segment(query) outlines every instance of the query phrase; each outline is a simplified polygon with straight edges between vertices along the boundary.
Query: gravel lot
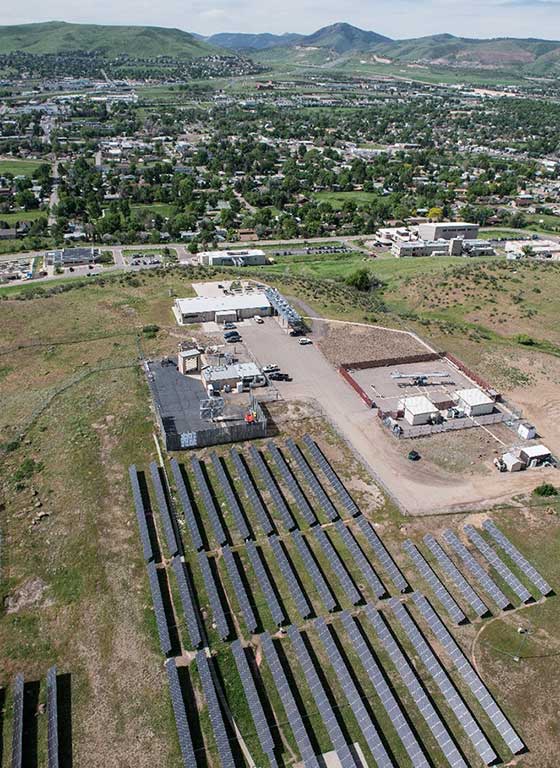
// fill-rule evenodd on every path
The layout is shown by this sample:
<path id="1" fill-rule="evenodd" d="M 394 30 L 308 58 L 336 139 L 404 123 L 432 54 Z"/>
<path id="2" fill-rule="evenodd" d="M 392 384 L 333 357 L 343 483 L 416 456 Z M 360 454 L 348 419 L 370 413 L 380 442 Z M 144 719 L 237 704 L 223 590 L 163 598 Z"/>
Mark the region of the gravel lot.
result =
<path id="1" fill-rule="evenodd" d="M 351 363 L 426 353 L 428 349 L 411 334 L 380 328 L 356 325 L 345 323 L 329 323 L 319 342 L 319 346 L 322 352 L 333 365 L 338 366 L 344 363 Z"/>

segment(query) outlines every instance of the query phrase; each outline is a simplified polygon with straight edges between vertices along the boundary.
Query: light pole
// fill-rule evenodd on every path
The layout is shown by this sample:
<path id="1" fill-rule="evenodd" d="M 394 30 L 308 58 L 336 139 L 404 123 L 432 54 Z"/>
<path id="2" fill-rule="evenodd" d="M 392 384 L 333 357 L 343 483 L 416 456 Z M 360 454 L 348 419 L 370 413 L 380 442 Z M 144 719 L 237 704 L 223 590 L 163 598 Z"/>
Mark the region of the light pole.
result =
<path id="1" fill-rule="evenodd" d="M 514 655 L 513 660 L 518 663 L 520 662 L 521 658 L 521 652 L 527 640 L 528 636 L 532 634 L 530 630 L 522 627 L 520 627 L 516 630 L 521 637 L 520 643 L 516 655 Z"/>

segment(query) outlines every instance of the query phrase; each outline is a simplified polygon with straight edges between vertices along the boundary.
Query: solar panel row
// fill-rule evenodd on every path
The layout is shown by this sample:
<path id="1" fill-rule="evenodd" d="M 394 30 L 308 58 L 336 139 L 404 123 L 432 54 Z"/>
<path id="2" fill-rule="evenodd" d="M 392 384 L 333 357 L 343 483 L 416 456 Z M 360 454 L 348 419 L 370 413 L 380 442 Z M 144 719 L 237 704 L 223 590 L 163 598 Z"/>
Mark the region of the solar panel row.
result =
<path id="1" fill-rule="evenodd" d="M 298 447 L 292 439 L 288 439 L 286 442 L 287 447 L 297 464 L 305 479 L 328 519 L 333 521 L 339 518 L 338 512 L 325 492 L 318 480 L 316 476 Z"/>
<path id="2" fill-rule="evenodd" d="M 147 562 L 153 559 L 154 555 L 146 518 L 146 512 L 140 488 L 136 466 L 133 465 L 129 467 L 129 476 L 133 494 L 134 503 L 143 549 L 144 560 Z"/>
<path id="3" fill-rule="evenodd" d="M 479 617 L 481 617 L 488 613 L 488 608 L 474 590 L 431 534 L 427 534 L 424 538 L 425 544 L 436 559 L 441 567 L 453 581 L 463 596 Z"/>
<path id="4" fill-rule="evenodd" d="M 547 596 L 553 591 L 552 588 L 540 574 L 521 553 L 497 527 L 492 521 L 488 520 L 483 523 L 484 528 L 498 545 L 520 569 L 526 576 L 538 589 L 543 596 Z"/>
<path id="5" fill-rule="evenodd" d="M 223 545 L 227 543 L 227 536 L 221 521 L 219 514 L 202 469 L 202 463 L 197 459 L 194 456 L 191 461 L 191 467 L 204 504 L 205 510 L 209 517 L 212 525 L 218 545 Z"/>
<path id="6" fill-rule="evenodd" d="M 365 580 L 369 585 L 377 597 L 381 598 L 386 594 L 386 590 L 374 570 L 361 548 L 354 537 L 353 533 L 346 526 L 342 520 L 338 520 L 335 524 L 335 527 L 348 551 L 349 551 L 361 572 Z"/>
<path id="7" fill-rule="evenodd" d="M 223 768 L 235 768 L 235 762 L 227 732 L 212 673 L 209 660 L 204 651 L 199 651 L 196 658 L 197 662 L 197 666 L 205 698 L 207 704 L 209 716 L 221 764 Z"/>
<path id="8" fill-rule="evenodd" d="M 219 635 L 222 640 L 226 640 L 229 636 L 230 630 L 219 596 L 218 590 L 206 552 L 200 552 L 198 555 L 198 561 L 204 580 L 206 593 L 209 601 Z"/>
<path id="9" fill-rule="evenodd" d="M 524 604 L 528 602 L 533 598 L 527 589 L 504 563 L 493 549 L 492 549 L 472 525 L 467 525 L 464 529 L 470 540 L 482 555 Z"/>
<path id="10" fill-rule="evenodd" d="M 356 587 L 338 553 L 333 546 L 328 536 L 322 528 L 316 528 L 313 532 L 330 566 L 336 575 L 348 599 L 354 605 L 360 603 L 363 599 Z"/>
<path id="11" fill-rule="evenodd" d="M 239 571 L 235 557 L 230 548 L 227 546 L 223 548 L 222 552 L 230 580 L 231 581 L 247 627 L 250 633 L 256 632 L 258 624 L 246 590 Z"/>
<path id="12" fill-rule="evenodd" d="M 20 673 L 15 677 L 13 692 L 13 713 L 12 736 L 12 768 L 22 768 L 23 760 L 23 721 L 24 699 L 24 676 Z"/>
<path id="13" fill-rule="evenodd" d="M 248 541 L 246 547 L 247 551 L 261 589 L 264 595 L 273 619 L 277 626 L 282 625 L 286 620 L 283 610 L 277 598 L 273 585 L 265 568 L 259 552 L 254 542 Z"/>
<path id="14" fill-rule="evenodd" d="M 47 742 L 48 768 L 59 768 L 59 746 L 58 701 L 57 671 L 55 665 L 48 670 L 46 679 L 47 695 Z"/>
<path id="15" fill-rule="evenodd" d="M 184 768 L 191 768 L 197 765 L 193 744 L 178 673 L 175 659 L 171 659 L 166 663 L 166 667 L 171 698 L 181 752 Z"/>
<path id="16" fill-rule="evenodd" d="M 291 470 L 277 446 L 273 443 L 269 443 L 268 448 L 281 474 L 284 481 L 289 489 L 297 507 L 305 519 L 309 526 L 315 526 L 318 522 L 316 516 L 308 502 Z"/>
<path id="17" fill-rule="evenodd" d="M 307 572 L 311 578 L 319 594 L 321 600 L 325 608 L 330 612 L 336 610 L 337 603 L 332 591 L 325 579 L 315 560 L 307 542 L 299 530 L 292 532 L 292 539 L 295 544 L 302 559 Z"/>
<path id="18" fill-rule="evenodd" d="M 230 455 L 240 481 L 258 519 L 259 524 L 265 535 L 269 535 L 274 532 L 274 529 L 269 516 L 262 503 L 258 495 L 240 454 L 231 448 Z"/>
<path id="19" fill-rule="evenodd" d="M 179 497 L 183 510 L 184 515 L 187 523 L 194 548 L 198 551 L 202 550 L 204 546 L 201 534 L 190 499 L 185 484 L 179 465 L 175 459 L 171 459 L 170 463 L 172 472 Z"/>
<path id="20" fill-rule="evenodd" d="M 150 462 L 150 472 L 153 486 L 155 490 L 157 503 L 162 521 L 169 554 L 173 556 L 179 552 L 179 547 L 173 522 L 161 479 L 159 467 L 155 462 Z"/>
<path id="21" fill-rule="evenodd" d="M 149 581 L 157 627 L 160 644 L 161 649 L 164 655 L 168 655 L 172 649 L 167 619 L 165 612 L 161 589 L 158 575 L 158 571 L 154 562 L 147 563 Z"/>
<path id="22" fill-rule="evenodd" d="M 411 558 L 421 576 L 424 578 L 440 602 L 444 607 L 454 622 L 458 624 L 466 621 L 466 616 L 435 573 L 411 540 L 407 540 L 404 544 L 404 548 Z"/>
<path id="23" fill-rule="evenodd" d="M 247 525 L 245 518 L 229 480 L 224 469 L 222 462 L 215 452 L 212 452 L 211 459 L 213 467 L 221 487 L 225 495 L 228 506 L 232 514 L 239 532 L 243 540 L 248 540 L 252 537 Z"/>
<path id="24" fill-rule="evenodd" d="M 288 531 L 294 530 L 297 526 L 292 514 L 279 490 L 273 477 L 260 452 L 252 445 L 249 449 L 250 455 L 262 479 L 276 509 L 278 514 L 282 520 L 284 525 Z"/>
<path id="25" fill-rule="evenodd" d="M 369 522 L 364 516 L 360 515 L 357 519 L 360 529 L 367 539 L 369 544 L 396 588 L 403 593 L 407 591 L 409 586 L 408 583 L 399 569 L 383 543 Z"/>
<path id="26" fill-rule="evenodd" d="M 272 535 L 269 540 L 274 555 L 281 572 L 288 586 L 290 594 L 294 600 L 299 614 L 302 619 L 305 619 L 312 614 L 312 608 L 307 597 L 301 588 L 294 570 L 285 552 L 282 544 L 276 535 Z"/>
<path id="27" fill-rule="evenodd" d="M 361 513 L 359 509 L 327 459 L 326 459 L 313 440 L 309 435 L 305 435 L 303 441 L 309 450 L 313 459 L 320 468 L 338 495 L 341 502 L 351 516 L 357 516 Z"/>
<path id="28" fill-rule="evenodd" d="M 201 646 L 202 640 L 199 616 L 194 597 L 195 592 L 194 587 L 185 569 L 184 564 L 179 556 L 176 556 L 171 563 L 175 574 L 184 615 L 191 645 L 194 648 Z"/>

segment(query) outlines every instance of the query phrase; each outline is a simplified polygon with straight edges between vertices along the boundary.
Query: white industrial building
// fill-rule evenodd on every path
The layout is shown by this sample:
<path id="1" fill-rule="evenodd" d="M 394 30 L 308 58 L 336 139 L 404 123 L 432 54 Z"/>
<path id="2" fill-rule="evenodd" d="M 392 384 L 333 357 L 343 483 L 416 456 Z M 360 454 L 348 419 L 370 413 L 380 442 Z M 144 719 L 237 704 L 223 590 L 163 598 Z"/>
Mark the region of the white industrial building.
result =
<path id="1" fill-rule="evenodd" d="M 237 267 L 250 266 L 258 266 L 266 264 L 266 257 L 264 251 L 257 249 L 251 249 L 247 250 L 230 250 L 201 252 L 198 257 L 200 264 L 211 266 L 233 266 Z"/>
<path id="2" fill-rule="evenodd" d="M 193 298 L 179 298 L 175 300 L 173 310 L 179 325 L 208 322 L 214 321 L 218 323 L 233 322 L 257 316 L 270 316 L 272 312 L 272 307 L 268 298 L 264 293 L 248 293 L 239 295 L 211 297 L 198 296 Z"/>
<path id="3" fill-rule="evenodd" d="M 457 238 L 474 239 L 478 238 L 479 224 L 460 222 L 436 222 L 420 224 L 418 228 L 419 239 L 433 241 L 442 239 L 449 240 Z"/>
<path id="4" fill-rule="evenodd" d="M 544 445 L 533 445 L 524 447 L 519 450 L 519 457 L 525 462 L 526 466 L 531 468 L 540 466 L 545 463 L 552 460 L 552 455 L 550 450 Z"/>
<path id="5" fill-rule="evenodd" d="M 464 411 L 467 416 L 471 417 L 475 417 L 492 414 L 494 410 L 495 404 L 491 397 L 478 388 L 472 388 L 457 391 L 455 395 L 457 399 L 457 406 Z"/>
<path id="6" fill-rule="evenodd" d="M 397 241 L 393 243 L 391 250 L 392 254 L 398 258 L 411 257 L 421 257 L 441 255 L 442 256 L 461 256 L 465 257 L 484 256 L 494 255 L 495 252 L 493 248 L 488 242 L 470 239 L 454 238 L 449 240 L 443 239 L 433 241 L 427 240 Z"/>
<path id="7" fill-rule="evenodd" d="M 202 370 L 201 374 L 204 385 L 208 391 L 220 391 L 225 388 L 233 390 L 239 386 L 243 387 L 248 386 L 264 386 L 266 383 L 266 378 L 262 373 L 259 367 L 254 362 L 247 362 L 216 366 L 210 366 Z"/>
<path id="8" fill-rule="evenodd" d="M 429 424 L 439 413 L 438 408 L 423 394 L 418 396 L 408 397 L 401 401 L 400 406 L 400 410 L 404 410 L 404 418 L 411 426 L 415 426 Z"/>

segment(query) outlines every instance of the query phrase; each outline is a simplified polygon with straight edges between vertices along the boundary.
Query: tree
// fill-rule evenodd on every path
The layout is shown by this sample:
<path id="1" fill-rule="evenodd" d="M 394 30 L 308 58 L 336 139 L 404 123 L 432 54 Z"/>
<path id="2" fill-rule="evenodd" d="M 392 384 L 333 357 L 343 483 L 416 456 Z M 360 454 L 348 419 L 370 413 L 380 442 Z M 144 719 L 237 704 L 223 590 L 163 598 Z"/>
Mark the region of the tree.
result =
<path id="1" fill-rule="evenodd" d="M 347 277 L 345 281 L 347 285 L 363 292 L 369 292 L 373 286 L 375 281 L 368 269 L 364 268 L 360 268 Z"/>
<path id="2" fill-rule="evenodd" d="M 431 207 L 428 212 L 428 218 L 433 221 L 440 221 L 443 217 L 443 209 L 440 207 Z"/>

